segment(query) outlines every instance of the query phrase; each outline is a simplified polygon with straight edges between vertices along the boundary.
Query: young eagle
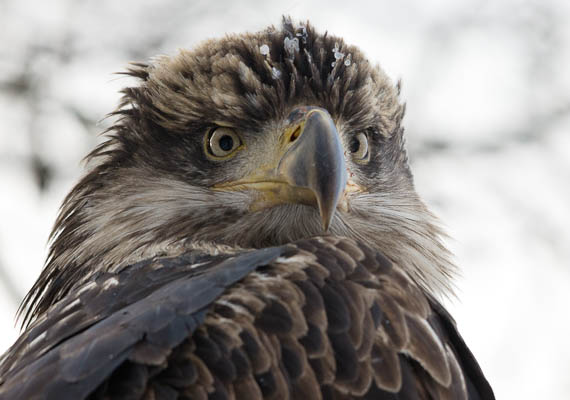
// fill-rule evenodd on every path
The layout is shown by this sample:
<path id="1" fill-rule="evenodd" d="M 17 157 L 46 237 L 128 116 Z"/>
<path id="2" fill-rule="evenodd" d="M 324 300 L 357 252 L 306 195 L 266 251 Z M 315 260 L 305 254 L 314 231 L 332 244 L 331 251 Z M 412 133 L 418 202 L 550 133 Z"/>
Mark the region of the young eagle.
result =
<path id="1" fill-rule="evenodd" d="M 106 142 L 90 153 L 91 169 L 65 199 L 54 229 L 47 265 L 23 303 L 27 329 L 0 361 L 0 397 L 4 399 L 68 398 L 229 399 L 491 399 L 494 395 L 479 367 L 437 298 L 449 293 L 454 269 L 435 220 L 415 191 L 404 145 L 399 89 L 356 48 L 331 35 L 318 33 L 308 24 L 295 24 L 286 18 L 280 30 L 272 27 L 258 33 L 226 36 L 172 57 L 159 57 L 149 64 L 135 64 L 127 73 L 141 80 L 138 86 L 127 88 Z"/>

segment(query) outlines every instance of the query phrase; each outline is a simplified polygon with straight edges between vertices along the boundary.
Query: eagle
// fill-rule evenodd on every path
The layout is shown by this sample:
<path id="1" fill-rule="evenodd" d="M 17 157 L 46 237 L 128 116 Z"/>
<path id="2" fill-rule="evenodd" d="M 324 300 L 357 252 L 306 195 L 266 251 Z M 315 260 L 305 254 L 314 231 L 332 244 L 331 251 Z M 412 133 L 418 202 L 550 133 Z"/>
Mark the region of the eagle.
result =
<path id="1" fill-rule="evenodd" d="M 392 81 L 356 47 L 331 34 L 317 32 L 311 24 L 284 18 L 282 24 L 256 33 L 234 34 L 143 63 L 132 63 L 125 73 L 137 81 L 125 89 L 105 141 L 87 156 L 88 170 L 64 200 L 54 227 L 46 265 L 20 307 L 25 331 L 0 360 L 0 399 L 493 399 L 492 389 L 440 300 L 452 294 L 456 268 L 443 242 L 444 232 L 415 190 L 404 141 L 404 105 L 400 98 L 400 84 Z"/>

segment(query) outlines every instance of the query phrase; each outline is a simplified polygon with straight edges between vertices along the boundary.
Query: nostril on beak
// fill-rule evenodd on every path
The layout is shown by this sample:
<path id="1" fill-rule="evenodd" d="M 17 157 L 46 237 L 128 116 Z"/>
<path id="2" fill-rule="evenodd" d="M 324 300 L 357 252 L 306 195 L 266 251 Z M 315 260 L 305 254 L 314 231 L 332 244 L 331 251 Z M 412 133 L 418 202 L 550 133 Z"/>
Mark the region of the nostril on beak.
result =
<path id="1" fill-rule="evenodd" d="M 300 126 L 298 126 L 292 134 L 290 138 L 290 142 L 294 142 L 301 134 L 302 131 Z"/>

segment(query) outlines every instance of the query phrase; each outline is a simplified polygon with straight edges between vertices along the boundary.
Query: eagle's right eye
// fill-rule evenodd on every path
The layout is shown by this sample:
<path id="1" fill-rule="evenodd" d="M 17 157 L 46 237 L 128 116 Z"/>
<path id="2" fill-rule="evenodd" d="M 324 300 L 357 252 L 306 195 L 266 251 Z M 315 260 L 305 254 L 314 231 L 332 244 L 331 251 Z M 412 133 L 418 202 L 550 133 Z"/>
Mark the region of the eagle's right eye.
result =
<path id="1" fill-rule="evenodd" d="M 365 133 L 360 132 L 355 136 L 353 136 L 350 140 L 348 148 L 353 158 L 357 162 L 362 163 L 366 163 L 370 158 L 368 138 Z"/>
<path id="2" fill-rule="evenodd" d="M 206 134 L 205 143 L 208 155 L 215 159 L 225 159 L 230 156 L 241 147 L 242 143 L 239 136 L 237 134 L 233 129 L 226 127 L 217 127 Z"/>

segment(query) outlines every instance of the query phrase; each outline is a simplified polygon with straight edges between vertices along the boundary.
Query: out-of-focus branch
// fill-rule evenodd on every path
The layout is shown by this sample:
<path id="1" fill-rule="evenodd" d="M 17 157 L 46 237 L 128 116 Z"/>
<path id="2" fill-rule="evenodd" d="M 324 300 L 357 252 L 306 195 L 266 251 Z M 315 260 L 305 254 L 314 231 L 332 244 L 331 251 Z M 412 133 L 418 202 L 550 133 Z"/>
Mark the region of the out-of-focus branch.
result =
<path id="1" fill-rule="evenodd" d="M 570 117 L 570 103 L 561 106 L 556 109 L 536 117 L 526 126 L 524 130 L 513 130 L 509 132 L 504 132 L 499 135 L 500 141 L 490 141 L 479 140 L 475 143 L 471 142 L 457 142 L 433 139 L 418 139 L 409 149 L 414 158 L 424 158 L 442 154 L 446 152 L 463 153 L 494 153 L 502 151 L 514 145 L 528 143 L 538 143 L 548 138 L 551 130 L 549 128 L 564 119 Z"/>

